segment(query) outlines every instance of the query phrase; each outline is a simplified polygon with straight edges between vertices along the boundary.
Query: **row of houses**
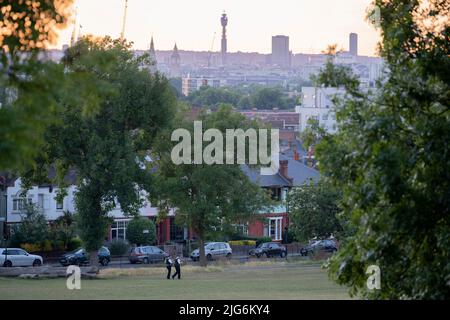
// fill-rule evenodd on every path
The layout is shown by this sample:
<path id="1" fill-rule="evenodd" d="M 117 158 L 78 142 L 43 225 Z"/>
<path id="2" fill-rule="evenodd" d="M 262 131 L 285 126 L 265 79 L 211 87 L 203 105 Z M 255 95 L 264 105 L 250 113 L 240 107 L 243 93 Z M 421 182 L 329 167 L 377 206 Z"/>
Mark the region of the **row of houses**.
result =
<path id="1" fill-rule="evenodd" d="M 319 172 L 295 160 L 288 154 L 281 154 L 279 171 L 275 175 L 265 176 L 261 175 L 259 170 L 243 166 L 242 169 L 251 180 L 262 188 L 270 190 L 273 198 L 277 204 L 267 212 L 259 212 L 265 218 L 236 226 L 243 234 L 254 237 L 269 236 L 274 241 L 281 241 L 286 234 L 289 223 L 289 216 L 286 205 L 286 196 L 290 189 L 319 179 Z M 67 194 L 62 201 L 55 201 L 59 186 L 49 185 L 37 185 L 28 190 L 26 194 L 22 194 L 22 183 L 21 178 L 8 178 L 4 175 L 0 180 L 3 187 L 0 196 L 0 207 L 9 224 L 20 223 L 26 204 L 35 204 L 45 215 L 50 223 L 67 211 L 72 213 L 76 211 L 74 200 L 76 189 L 76 172 L 71 172 L 66 178 L 68 185 Z M 161 221 L 157 220 L 159 210 L 147 201 L 140 209 L 140 215 L 155 222 L 157 230 L 157 240 L 160 245 L 169 242 L 179 242 L 196 237 L 185 227 L 175 224 L 175 211 L 170 211 L 166 218 Z M 119 205 L 108 214 L 115 221 L 110 225 L 107 240 L 120 239 L 126 239 L 126 231 L 127 225 L 131 218 L 123 213 Z M 53 176 L 55 172 L 49 172 L 49 177 Z"/>

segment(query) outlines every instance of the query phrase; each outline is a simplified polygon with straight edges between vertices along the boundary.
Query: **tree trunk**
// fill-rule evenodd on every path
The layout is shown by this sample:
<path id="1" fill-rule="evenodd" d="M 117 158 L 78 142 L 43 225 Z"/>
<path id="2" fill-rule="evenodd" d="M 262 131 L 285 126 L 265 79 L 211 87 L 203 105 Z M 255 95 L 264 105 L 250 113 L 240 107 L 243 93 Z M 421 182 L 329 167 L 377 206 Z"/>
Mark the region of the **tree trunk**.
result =
<path id="1" fill-rule="evenodd" d="M 95 273 L 99 273 L 99 267 L 98 254 L 98 250 L 94 250 L 89 252 L 89 261 L 91 268 L 90 267 L 90 272 Z"/>
<path id="2" fill-rule="evenodd" d="M 199 256 L 200 266 L 205 267 L 207 266 L 207 263 L 205 253 L 205 247 L 204 240 L 201 238 L 199 238 Z"/>

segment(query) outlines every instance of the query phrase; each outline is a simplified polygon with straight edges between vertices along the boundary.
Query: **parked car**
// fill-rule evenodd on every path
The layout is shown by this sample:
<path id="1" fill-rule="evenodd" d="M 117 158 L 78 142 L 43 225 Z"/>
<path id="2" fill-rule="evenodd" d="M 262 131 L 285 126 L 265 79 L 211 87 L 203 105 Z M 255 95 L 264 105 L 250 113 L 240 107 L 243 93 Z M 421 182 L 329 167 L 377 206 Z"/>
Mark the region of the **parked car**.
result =
<path id="1" fill-rule="evenodd" d="M 217 258 L 222 257 L 230 258 L 232 255 L 232 250 L 228 243 L 222 242 L 210 242 L 205 244 L 205 255 L 208 260 L 213 260 Z M 193 250 L 190 256 L 193 261 L 198 261 L 200 257 L 199 250 L 200 249 L 195 249 L 197 250 Z"/>
<path id="2" fill-rule="evenodd" d="M 278 256 L 283 258 L 287 256 L 287 251 L 286 247 L 283 246 L 278 243 L 273 242 L 270 242 L 266 243 L 261 243 L 257 248 L 250 250 L 249 255 L 253 255 L 259 258 L 264 256 L 268 258 L 271 257 Z"/>
<path id="3" fill-rule="evenodd" d="M 30 254 L 24 250 L 19 248 L 0 248 L 0 265 L 7 267 L 26 266 L 30 266 L 37 267 L 43 265 L 43 260 L 41 256 Z"/>
<path id="4" fill-rule="evenodd" d="M 165 252 L 159 248 L 155 246 L 140 246 L 138 247 L 134 247 L 130 250 L 129 259 L 130 263 L 134 264 L 137 263 L 143 263 L 147 264 L 152 263 L 162 262 L 170 255 Z"/>
<path id="5" fill-rule="evenodd" d="M 90 259 L 89 255 L 84 248 L 79 248 L 71 252 L 65 254 L 59 258 L 59 262 L 64 266 L 73 265 L 77 265 L 81 266 L 89 263 Z M 106 247 L 102 247 L 98 250 L 97 254 L 99 263 L 104 266 L 108 265 L 111 259 L 109 249 Z"/>
<path id="6" fill-rule="evenodd" d="M 329 252 L 333 253 L 337 251 L 337 247 L 336 242 L 330 239 L 325 239 L 327 240 L 317 240 L 313 242 L 307 246 L 301 248 L 300 252 L 302 256 L 306 256 L 315 252 L 320 251 L 325 252 Z"/>

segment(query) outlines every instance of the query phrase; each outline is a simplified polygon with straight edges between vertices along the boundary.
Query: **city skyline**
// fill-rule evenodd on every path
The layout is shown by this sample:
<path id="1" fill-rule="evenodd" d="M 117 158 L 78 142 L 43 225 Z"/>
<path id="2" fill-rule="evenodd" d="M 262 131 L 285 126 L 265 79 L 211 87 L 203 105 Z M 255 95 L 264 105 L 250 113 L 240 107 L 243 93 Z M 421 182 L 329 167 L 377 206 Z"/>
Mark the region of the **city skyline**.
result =
<path id="1" fill-rule="evenodd" d="M 337 44 L 339 49 L 348 50 L 348 37 L 351 32 L 358 33 L 360 55 L 376 56 L 376 47 L 379 37 L 378 33 L 365 19 L 367 7 L 371 4 L 371 0 L 347 0 L 343 1 L 329 0 L 283 0 L 275 6 L 264 1 L 249 0 L 244 3 L 234 0 L 220 0 L 216 1 L 198 0 L 193 3 L 176 0 L 171 1 L 157 0 L 151 2 L 136 0 L 129 0 L 125 33 L 125 38 L 134 43 L 133 49 L 141 50 L 149 48 L 150 40 L 153 35 L 156 50 L 171 50 L 176 41 L 179 50 L 210 51 L 220 52 L 221 40 L 221 30 L 220 19 L 223 12 L 227 13 L 229 19 L 228 28 L 228 52 L 258 52 L 267 54 L 271 52 L 271 37 L 275 35 L 287 35 L 290 39 L 290 50 L 294 53 L 319 53 L 331 44 Z M 74 5 L 77 9 L 77 24 L 83 26 L 75 30 L 81 30 L 81 34 L 92 34 L 98 36 L 108 35 L 117 39 L 121 33 L 124 8 L 124 0 L 99 0 L 93 1 L 77 0 Z M 69 44 L 74 24 L 69 24 L 66 29 L 61 31 L 57 44 L 52 48 L 60 48 L 65 44 Z"/>

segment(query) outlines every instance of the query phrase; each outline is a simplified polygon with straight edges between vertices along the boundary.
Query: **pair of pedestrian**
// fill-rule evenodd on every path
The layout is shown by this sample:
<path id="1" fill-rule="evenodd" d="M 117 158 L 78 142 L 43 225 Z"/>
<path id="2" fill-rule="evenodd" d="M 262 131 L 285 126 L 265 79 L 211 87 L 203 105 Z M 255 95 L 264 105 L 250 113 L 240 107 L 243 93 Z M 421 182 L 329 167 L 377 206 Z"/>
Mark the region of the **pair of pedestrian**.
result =
<path id="1" fill-rule="evenodd" d="M 181 279 L 181 259 L 177 256 L 174 260 L 170 257 L 169 256 L 166 260 L 166 267 L 168 271 L 167 275 L 167 279 L 170 279 L 171 277 L 171 273 L 172 267 L 175 267 L 175 271 L 176 271 L 172 276 L 173 281 L 178 275 L 178 279 Z"/>

